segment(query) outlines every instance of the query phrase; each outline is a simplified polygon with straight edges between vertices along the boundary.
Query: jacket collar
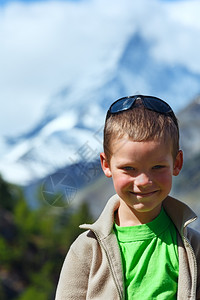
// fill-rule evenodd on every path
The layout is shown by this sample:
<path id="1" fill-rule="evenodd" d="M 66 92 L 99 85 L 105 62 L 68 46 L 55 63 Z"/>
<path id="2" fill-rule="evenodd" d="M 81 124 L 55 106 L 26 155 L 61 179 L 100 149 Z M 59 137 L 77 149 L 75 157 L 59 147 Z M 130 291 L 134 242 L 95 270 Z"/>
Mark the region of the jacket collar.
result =
<path id="1" fill-rule="evenodd" d="M 189 206 L 182 202 L 172 197 L 168 196 L 163 202 L 163 206 L 167 213 L 170 217 L 175 225 L 181 236 L 185 235 L 186 233 L 186 227 L 191 223 L 197 219 L 197 215 L 194 212 Z"/>
<path id="2" fill-rule="evenodd" d="M 102 239 L 106 237 L 112 232 L 113 228 L 114 220 L 114 216 L 115 212 L 118 208 L 120 203 L 119 200 L 119 196 L 116 194 L 110 198 L 107 203 L 98 219 L 97 219 L 95 223 L 91 224 L 84 224 L 79 226 L 80 228 L 85 229 L 89 229 L 96 233 L 100 239 Z"/>

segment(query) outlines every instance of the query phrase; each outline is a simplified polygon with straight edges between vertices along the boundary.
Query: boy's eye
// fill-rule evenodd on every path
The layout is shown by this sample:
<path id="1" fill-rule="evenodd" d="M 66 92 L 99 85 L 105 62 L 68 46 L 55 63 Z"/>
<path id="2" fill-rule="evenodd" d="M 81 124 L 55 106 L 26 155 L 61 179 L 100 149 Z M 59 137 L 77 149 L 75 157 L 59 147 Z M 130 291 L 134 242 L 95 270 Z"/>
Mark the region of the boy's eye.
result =
<path id="1" fill-rule="evenodd" d="M 165 167 L 164 165 L 156 165 L 152 168 L 155 169 L 161 169 Z"/>
<path id="2" fill-rule="evenodd" d="M 130 166 L 127 166 L 122 168 L 125 170 L 128 171 L 132 170 L 136 170 L 134 168 Z"/>

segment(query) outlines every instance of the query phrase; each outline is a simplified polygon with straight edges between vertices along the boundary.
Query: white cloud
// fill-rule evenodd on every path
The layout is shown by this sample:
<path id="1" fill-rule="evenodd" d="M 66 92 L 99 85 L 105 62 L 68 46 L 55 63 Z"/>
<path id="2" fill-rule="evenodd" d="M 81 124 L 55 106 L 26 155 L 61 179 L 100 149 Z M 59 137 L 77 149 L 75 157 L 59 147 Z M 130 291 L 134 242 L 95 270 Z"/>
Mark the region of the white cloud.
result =
<path id="1" fill-rule="evenodd" d="M 0 123 L 1 133 L 13 133 L 26 130 L 25 125 L 30 126 L 35 120 L 49 97 L 62 87 L 73 82 L 77 84 L 81 79 L 96 74 L 100 74 L 107 68 L 109 69 L 113 64 L 117 56 L 123 41 L 132 29 L 130 27 L 125 29 L 128 22 L 128 11 L 121 14 L 120 7 L 121 9 L 120 1 L 112 1 L 114 10 L 104 9 L 106 4 L 105 1 L 86 1 L 78 3 L 58 1 L 44 2 L 36 2 L 31 4 L 17 3 L 13 3 L 0 9 L 0 26 L 1 30 L 0 39 L 0 56 L 1 60 L 0 79 L 1 84 L 0 97 L 2 105 Z M 125 31 L 124 36 L 119 37 L 119 28 L 116 32 L 115 28 L 120 22 L 122 27 L 120 31 Z M 12 124 L 8 124 L 8 118 L 13 120 Z M 27 123 L 23 121 L 27 119 Z"/>
<path id="2" fill-rule="evenodd" d="M 200 23 L 199 15 L 200 5 L 200 1 L 196 0 L 192 0 L 190 1 L 182 1 L 166 2 L 161 5 L 158 13 L 154 14 L 148 26 L 142 26 L 142 31 L 147 38 L 154 39 L 155 43 L 152 48 L 152 55 L 157 59 L 173 65 L 174 63 L 182 64 L 192 71 L 200 73 L 200 59 L 199 55 L 200 41 L 199 37 Z"/>
<path id="3" fill-rule="evenodd" d="M 88 83 L 88 78 L 101 78 L 105 71 L 112 71 L 128 37 L 136 30 L 140 30 L 147 39 L 155 41 L 152 53 L 156 58 L 171 63 L 179 62 L 184 64 L 196 71 L 200 72 L 200 67 L 198 50 L 200 41 L 197 40 L 200 23 L 198 13 L 200 4 L 197 0 L 174 2 L 162 2 L 158 0 L 123 0 L 87 0 L 79 2 L 55 1 L 44 2 L 40 1 L 27 4 L 15 2 L 0 8 L 0 80 L 1 84 L 0 95 L 1 108 L 0 113 L 0 134 L 13 134 L 25 131 L 38 119 L 49 97 L 63 87 L 73 82 L 77 86 L 83 81 Z"/>

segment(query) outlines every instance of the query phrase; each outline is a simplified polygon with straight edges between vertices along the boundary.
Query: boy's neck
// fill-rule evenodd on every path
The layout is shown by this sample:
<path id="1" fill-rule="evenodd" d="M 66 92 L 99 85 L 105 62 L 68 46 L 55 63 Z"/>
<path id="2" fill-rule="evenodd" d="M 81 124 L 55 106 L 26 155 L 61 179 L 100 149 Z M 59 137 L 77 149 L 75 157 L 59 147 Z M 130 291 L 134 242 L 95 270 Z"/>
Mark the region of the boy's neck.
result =
<path id="1" fill-rule="evenodd" d="M 144 212 L 140 212 L 136 211 L 132 208 L 123 202 L 125 201 L 120 200 L 120 205 L 116 213 L 115 220 L 116 224 L 119 226 L 125 227 L 126 226 L 134 226 L 148 223 L 150 222 L 158 216 L 161 210 L 161 205 L 159 206 L 155 209 L 151 211 Z"/>

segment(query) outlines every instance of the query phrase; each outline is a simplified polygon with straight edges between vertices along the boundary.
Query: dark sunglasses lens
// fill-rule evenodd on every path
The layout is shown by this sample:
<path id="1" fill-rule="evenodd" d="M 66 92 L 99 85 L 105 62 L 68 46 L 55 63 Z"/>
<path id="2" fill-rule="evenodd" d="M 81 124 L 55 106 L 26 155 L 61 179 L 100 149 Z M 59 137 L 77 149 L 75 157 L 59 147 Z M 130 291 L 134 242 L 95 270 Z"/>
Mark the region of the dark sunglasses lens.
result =
<path id="1" fill-rule="evenodd" d="M 115 113 L 123 111 L 130 109 L 133 104 L 135 100 L 135 98 L 124 98 L 120 99 L 112 104 L 109 111 L 111 112 L 109 113 Z"/>
<path id="2" fill-rule="evenodd" d="M 146 95 L 143 99 L 145 106 L 149 109 L 157 112 L 164 113 L 168 113 L 172 112 L 172 110 L 170 106 L 165 102 L 162 100 L 155 97 L 146 97 Z"/>

